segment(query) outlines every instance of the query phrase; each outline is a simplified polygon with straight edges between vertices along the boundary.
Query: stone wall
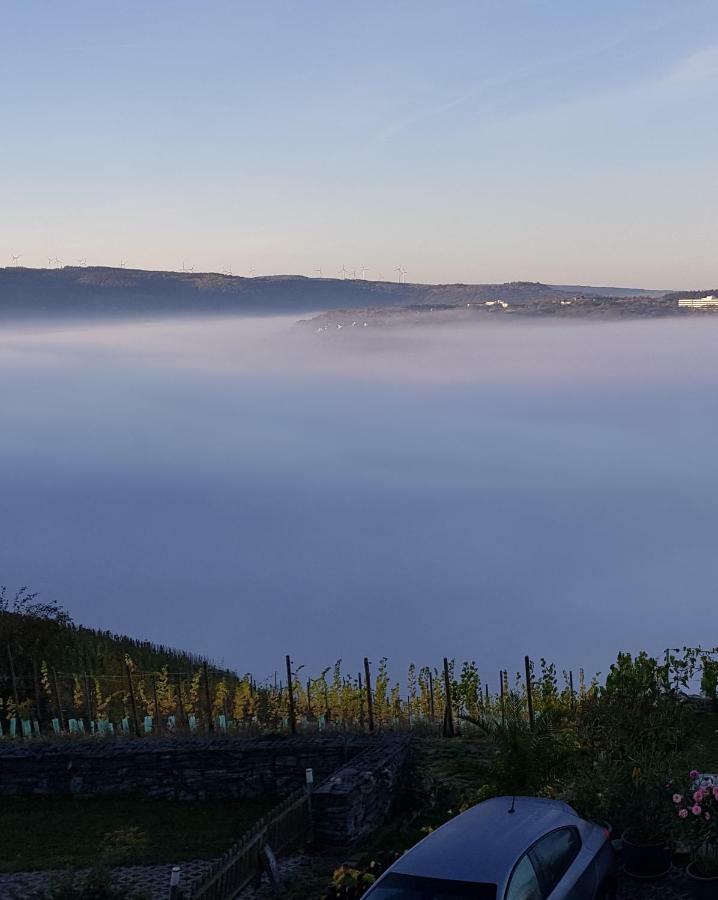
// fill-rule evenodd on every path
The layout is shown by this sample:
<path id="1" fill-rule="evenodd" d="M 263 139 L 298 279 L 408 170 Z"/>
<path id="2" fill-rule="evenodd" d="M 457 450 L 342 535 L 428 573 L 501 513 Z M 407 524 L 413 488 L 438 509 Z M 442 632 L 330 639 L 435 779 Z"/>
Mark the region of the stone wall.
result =
<path id="1" fill-rule="evenodd" d="M 284 795 L 305 784 L 305 769 L 313 768 L 316 784 L 372 745 L 370 736 L 345 736 L 278 738 L 272 739 L 176 737 L 164 739 L 108 739 L 9 742 L 0 744 L 0 796 L 57 795 L 98 796 L 136 795 L 183 800 L 249 798 L 270 794 Z"/>
<path id="2" fill-rule="evenodd" d="M 339 769 L 323 784 L 316 789 L 312 798 L 316 834 L 319 842 L 333 844 L 349 844 L 376 828 L 384 820 L 390 809 L 399 775 L 408 756 L 411 739 L 404 737 L 379 739 L 374 747 L 367 750 Z"/>

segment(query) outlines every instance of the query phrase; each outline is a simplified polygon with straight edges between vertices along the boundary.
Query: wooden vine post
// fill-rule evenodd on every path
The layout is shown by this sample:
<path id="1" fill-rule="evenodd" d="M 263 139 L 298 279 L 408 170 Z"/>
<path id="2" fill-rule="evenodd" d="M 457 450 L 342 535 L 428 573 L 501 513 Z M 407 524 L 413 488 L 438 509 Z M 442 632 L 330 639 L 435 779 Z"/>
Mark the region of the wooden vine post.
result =
<path id="1" fill-rule="evenodd" d="M 361 671 L 357 675 L 357 681 L 359 697 L 359 729 L 363 732 L 365 723 L 364 712 L 364 689 Z"/>
<path id="2" fill-rule="evenodd" d="M 373 705 L 370 670 L 368 658 L 364 656 L 365 686 L 366 688 L 368 715 L 368 724 L 370 733 L 374 733 L 374 720 Z"/>
<path id="3" fill-rule="evenodd" d="M 289 716 L 289 720 L 290 730 L 292 735 L 296 735 L 296 717 L 294 699 L 293 681 L 290 656 L 286 654 L 286 664 L 288 688 Z"/>
<path id="4" fill-rule="evenodd" d="M 133 728 L 135 736 L 139 737 L 140 733 L 139 722 L 138 722 L 134 688 L 131 671 L 130 663 L 126 663 L 126 671 L 128 682 L 129 693 L 131 708 L 133 723 Z"/>
<path id="5" fill-rule="evenodd" d="M 38 721 L 42 719 L 43 714 L 42 705 L 42 697 L 40 687 L 40 683 L 38 671 L 37 661 L 34 656 L 32 660 L 34 689 L 35 695 L 35 700 L 36 718 Z"/>
<path id="6" fill-rule="evenodd" d="M 184 726 L 188 723 L 185 715 L 182 691 L 182 676 L 179 672 L 177 675 L 177 705 L 180 725 Z"/>
<path id="7" fill-rule="evenodd" d="M 452 702 L 452 695 L 448 659 L 444 656 L 443 663 L 445 696 L 446 700 L 444 722 L 444 736 L 449 737 L 453 737 L 455 733 L 454 728 Z"/>
<path id="8" fill-rule="evenodd" d="M 435 709 L 434 688 L 433 675 L 430 669 L 428 674 L 429 682 L 429 687 L 430 719 L 433 723 L 435 720 Z"/>
<path id="9" fill-rule="evenodd" d="M 499 674 L 500 682 L 500 700 L 501 714 L 502 724 L 505 723 L 505 689 L 504 670 L 500 670 Z"/>
<path id="10" fill-rule="evenodd" d="M 207 720 L 207 730 L 211 732 L 214 728 L 214 724 L 212 720 L 212 710 L 210 690 L 208 668 L 206 660 L 203 663 L 204 686 L 205 692 L 206 720 Z"/>
<path id="11" fill-rule="evenodd" d="M 526 686 L 527 704 L 529 723 L 531 728 L 534 728 L 534 712 L 532 692 L 532 685 L 531 664 L 528 654 L 525 657 L 525 672 Z"/>
<path id="12" fill-rule="evenodd" d="M 13 657 L 10 645 L 8 643 L 7 648 L 7 652 L 9 664 L 12 686 L 15 705 L 17 714 L 19 706 L 19 699 L 16 676 Z"/>
<path id="13" fill-rule="evenodd" d="M 152 673 L 152 681 L 154 713 L 153 732 L 161 732 L 160 713 L 158 699 L 156 674 Z"/>
<path id="14" fill-rule="evenodd" d="M 61 730 L 65 731 L 65 725 L 64 716 L 56 671 L 53 667 L 52 672 L 52 676 L 56 703 L 57 715 Z"/>
<path id="15" fill-rule="evenodd" d="M 90 682 L 88 674 L 85 671 L 84 676 L 85 693 L 86 701 L 86 706 L 89 725 L 94 719 L 93 712 L 93 708 L 91 691 Z"/>

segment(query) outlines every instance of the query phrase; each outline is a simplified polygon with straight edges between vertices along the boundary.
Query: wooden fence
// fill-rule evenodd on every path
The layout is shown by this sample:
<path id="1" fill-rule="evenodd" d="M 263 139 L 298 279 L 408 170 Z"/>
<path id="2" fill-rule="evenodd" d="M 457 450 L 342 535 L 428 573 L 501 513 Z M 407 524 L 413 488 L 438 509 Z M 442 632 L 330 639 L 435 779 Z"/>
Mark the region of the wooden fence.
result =
<path id="1" fill-rule="evenodd" d="M 214 863 L 210 871 L 192 884 L 187 895 L 188 900 L 230 900 L 261 875 L 265 868 L 262 856 L 262 848 L 267 844 L 275 854 L 280 854 L 310 839 L 312 827 L 311 796 L 309 790 L 301 789 L 288 797 L 285 801 L 260 820 L 226 853 Z"/>

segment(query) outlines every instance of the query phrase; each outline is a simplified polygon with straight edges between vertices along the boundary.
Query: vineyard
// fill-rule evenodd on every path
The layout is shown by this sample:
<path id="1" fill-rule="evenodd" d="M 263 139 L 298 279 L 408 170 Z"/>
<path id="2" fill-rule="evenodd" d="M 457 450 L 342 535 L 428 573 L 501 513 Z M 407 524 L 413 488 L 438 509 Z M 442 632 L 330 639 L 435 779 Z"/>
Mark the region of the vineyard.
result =
<path id="1" fill-rule="evenodd" d="M 353 731 L 427 728 L 450 734 L 483 715 L 499 714 L 508 696 L 520 696 L 536 710 L 557 702 L 570 703 L 596 688 L 579 671 L 575 686 L 572 672 L 564 672 L 559 680 L 555 666 L 541 659 L 538 673 L 527 659 L 521 672 L 511 677 L 507 671 L 498 672 L 494 691 L 481 682 L 476 662 L 445 659 L 440 667 L 411 665 L 402 680 L 392 679 L 386 657 L 374 664 L 366 657 L 360 671 L 348 673 L 340 660 L 313 676 L 286 657 L 272 677 L 259 680 L 250 673 L 238 674 L 192 654 L 74 625 L 62 608 L 37 603 L 36 596 L 21 590 L 12 600 L 0 592 L 0 734 L 5 737 L 25 738 L 66 734 L 145 735 L 200 731 L 257 734 L 335 729 Z"/>
<path id="2" fill-rule="evenodd" d="M 596 679 L 587 680 L 583 671 L 558 673 L 555 665 L 541 659 L 537 667 L 526 657 L 520 672 L 499 671 L 493 691 L 481 681 L 476 662 L 445 659 L 440 667 L 411 665 L 403 680 L 392 680 L 386 657 L 374 664 L 366 657 L 360 672 L 345 672 L 340 660 L 312 677 L 287 657 L 271 678 L 259 681 L 250 673 L 241 675 L 184 652 L 74 625 L 59 607 L 38 604 L 34 595 L 21 592 L 10 601 L 3 591 L 0 595 L 0 632 L 4 661 L 0 674 L 0 732 L 3 737 L 26 738 L 67 734 L 148 735 L 178 732 L 212 731 L 249 735 L 334 729 L 361 731 L 405 729 L 433 730 L 448 735 L 482 721 L 503 719 L 508 704 L 524 711 L 530 719 L 546 708 L 573 708 L 599 689 Z M 706 695 L 716 697 L 715 650 L 668 651 L 659 677 L 676 687 L 689 684 L 699 671 Z"/>

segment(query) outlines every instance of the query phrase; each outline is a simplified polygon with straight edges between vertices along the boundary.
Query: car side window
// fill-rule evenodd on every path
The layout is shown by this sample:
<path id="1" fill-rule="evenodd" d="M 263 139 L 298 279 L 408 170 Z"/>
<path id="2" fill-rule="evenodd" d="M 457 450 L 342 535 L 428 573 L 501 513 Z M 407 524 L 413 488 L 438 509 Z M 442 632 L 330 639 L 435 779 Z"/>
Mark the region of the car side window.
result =
<path id="1" fill-rule="evenodd" d="M 549 896 L 551 892 L 560 881 L 580 851 L 581 843 L 579 834 L 575 828 L 562 828 L 550 833 L 538 841 L 529 852 L 531 858 L 540 876 L 545 892 L 545 896 Z"/>
<path id="2" fill-rule="evenodd" d="M 542 894 L 540 884 L 533 863 L 526 853 L 516 866 L 511 876 L 510 882 L 504 900 L 542 900 Z"/>

